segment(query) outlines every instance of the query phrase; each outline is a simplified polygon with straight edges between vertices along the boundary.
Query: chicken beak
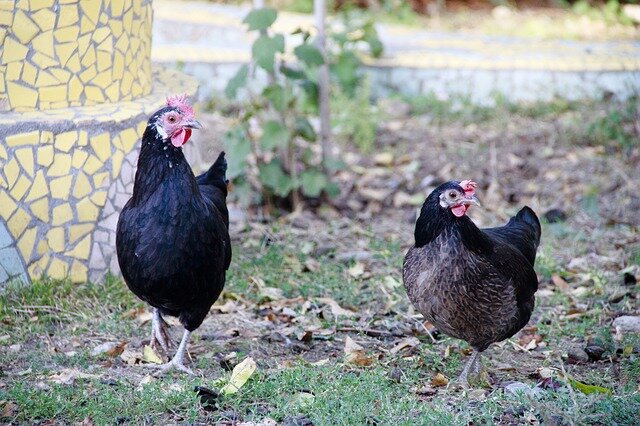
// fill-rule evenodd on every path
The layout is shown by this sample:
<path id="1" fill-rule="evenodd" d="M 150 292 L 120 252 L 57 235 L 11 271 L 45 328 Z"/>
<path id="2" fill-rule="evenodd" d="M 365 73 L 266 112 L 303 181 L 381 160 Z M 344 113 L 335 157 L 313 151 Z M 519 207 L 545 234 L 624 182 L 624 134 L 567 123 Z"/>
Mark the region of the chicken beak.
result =
<path id="1" fill-rule="evenodd" d="M 184 127 L 186 128 L 195 129 L 202 129 L 202 127 L 201 123 L 196 120 L 189 120 L 189 121 L 185 123 Z"/>
<path id="2" fill-rule="evenodd" d="M 482 205 L 481 204 L 478 198 L 474 195 L 470 196 L 465 196 L 463 200 L 463 204 L 469 205 L 473 204 L 480 207 Z"/>

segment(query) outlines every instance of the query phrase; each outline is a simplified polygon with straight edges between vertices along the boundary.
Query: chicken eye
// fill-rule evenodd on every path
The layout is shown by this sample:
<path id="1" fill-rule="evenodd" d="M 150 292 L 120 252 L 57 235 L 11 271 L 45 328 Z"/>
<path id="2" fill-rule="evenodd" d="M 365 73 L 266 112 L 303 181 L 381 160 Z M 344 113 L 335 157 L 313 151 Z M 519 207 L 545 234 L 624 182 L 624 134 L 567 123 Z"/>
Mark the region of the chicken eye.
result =
<path id="1" fill-rule="evenodd" d="M 453 192 L 451 192 L 447 195 L 451 198 L 455 198 L 456 197 L 456 193 L 452 191 Z"/>
<path id="2" fill-rule="evenodd" d="M 173 122 L 177 121 L 176 120 L 175 116 L 169 116 L 168 118 L 169 122 L 173 123 Z"/>

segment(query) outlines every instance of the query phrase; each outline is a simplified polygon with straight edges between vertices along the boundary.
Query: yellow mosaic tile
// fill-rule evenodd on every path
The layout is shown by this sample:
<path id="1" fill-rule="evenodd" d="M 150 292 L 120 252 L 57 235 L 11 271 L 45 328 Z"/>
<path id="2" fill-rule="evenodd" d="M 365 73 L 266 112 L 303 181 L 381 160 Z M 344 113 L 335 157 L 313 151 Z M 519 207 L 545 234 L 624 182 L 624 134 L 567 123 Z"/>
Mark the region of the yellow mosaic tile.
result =
<path id="1" fill-rule="evenodd" d="M 46 197 L 34 202 L 30 204 L 29 208 L 35 217 L 39 219 L 44 223 L 49 223 L 49 201 Z"/>
<path id="2" fill-rule="evenodd" d="M 55 177 L 67 175 L 70 171 L 71 165 L 71 155 L 64 153 L 56 153 L 54 157 L 54 162 L 49 168 L 47 172 L 47 176 Z"/>
<path id="3" fill-rule="evenodd" d="M 28 52 L 28 47 L 24 46 L 17 41 L 10 37 L 5 39 L 3 47 L 2 59 L 2 63 L 5 64 L 16 61 L 21 61 L 25 59 Z"/>
<path id="4" fill-rule="evenodd" d="M 85 283 L 88 279 L 88 269 L 85 265 L 75 259 L 72 263 L 71 268 L 69 274 L 69 279 L 74 283 Z"/>
<path id="5" fill-rule="evenodd" d="M 53 143 L 54 141 L 54 137 L 53 132 L 47 131 L 42 131 L 41 134 L 40 139 L 40 143 L 42 144 L 46 144 Z"/>
<path id="6" fill-rule="evenodd" d="M 32 217 L 22 208 L 18 208 L 16 211 L 7 222 L 8 227 L 11 234 L 17 239 L 27 227 Z"/>
<path id="7" fill-rule="evenodd" d="M 108 37 L 110 36 L 111 32 L 109 28 L 105 27 L 101 27 L 96 29 L 93 33 L 92 38 L 94 42 L 98 44 L 102 42 Z"/>
<path id="8" fill-rule="evenodd" d="M 65 233 L 63 227 L 56 227 L 49 230 L 46 235 L 48 244 L 52 251 L 56 252 L 60 252 L 64 251 L 65 245 Z"/>
<path id="9" fill-rule="evenodd" d="M 112 34 L 116 37 L 118 37 L 122 34 L 123 28 L 123 21 L 117 20 L 112 18 L 109 22 L 109 26 L 111 29 Z"/>
<path id="10" fill-rule="evenodd" d="M 123 12 L 124 8 L 125 0 L 111 0 L 111 15 L 112 17 L 116 17 L 120 16 Z"/>
<path id="11" fill-rule="evenodd" d="M 122 151 L 116 150 L 112 156 L 111 158 L 112 174 L 112 178 L 114 179 L 118 176 L 119 176 L 122 164 L 124 157 L 124 155 Z"/>
<path id="12" fill-rule="evenodd" d="M 4 167 L 3 171 L 9 186 L 11 188 L 17 180 L 20 174 L 20 168 L 16 159 L 12 158 Z"/>
<path id="13" fill-rule="evenodd" d="M 46 55 L 39 52 L 37 52 L 31 58 L 32 62 L 36 64 L 42 69 L 49 68 L 47 67 L 55 66 L 59 65 L 57 61 Z"/>
<path id="14" fill-rule="evenodd" d="M 109 174 L 108 172 L 104 172 L 102 173 L 98 173 L 93 176 L 94 183 L 94 187 L 97 188 L 101 188 L 103 185 L 108 184 L 108 180 Z"/>
<path id="15" fill-rule="evenodd" d="M 12 24 L 13 18 L 13 13 L 9 11 L 0 10 L 0 25 L 9 26 Z"/>
<path id="16" fill-rule="evenodd" d="M 51 10 L 46 9 L 42 9 L 31 15 L 31 17 L 36 23 L 42 31 L 52 30 L 54 28 L 56 20 L 56 14 Z"/>
<path id="17" fill-rule="evenodd" d="M 43 87 L 50 86 L 59 85 L 59 83 L 58 79 L 48 72 L 43 70 L 40 70 L 36 82 L 36 87 Z"/>
<path id="18" fill-rule="evenodd" d="M 123 78 L 125 66 L 124 60 L 124 56 L 121 52 L 116 52 L 113 56 L 113 68 L 112 66 L 114 80 L 118 80 Z"/>
<path id="19" fill-rule="evenodd" d="M 85 198 L 80 201 L 76 204 L 76 209 L 77 213 L 78 221 L 83 222 L 90 222 L 92 223 L 96 221 L 100 213 L 99 208 L 92 204 L 89 198 Z"/>
<path id="20" fill-rule="evenodd" d="M 36 106 L 38 98 L 38 92 L 35 90 L 17 83 L 11 82 L 7 82 L 7 92 L 9 96 L 11 107 L 14 108 L 27 107 L 32 108 Z"/>
<path id="21" fill-rule="evenodd" d="M 9 147 L 13 147 L 27 145 L 37 145 L 39 141 L 40 135 L 40 131 L 33 131 L 31 132 L 23 133 L 10 136 L 6 137 L 6 142 Z"/>
<path id="22" fill-rule="evenodd" d="M 53 146 L 49 145 L 47 146 L 43 146 L 39 148 L 37 152 L 37 162 L 38 164 L 46 167 L 52 164 L 54 157 L 54 150 Z"/>
<path id="23" fill-rule="evenodd" d="M 71 56 L 77 48 L 77 41 L 66 43 L 59 43 L 54 46 L 55 48 L 56 55 L 61 65 L 65 65 Z"/>
<path id="24" fill-rule="evenodd" d="M 39 89 L 40 101 L 57 102 L 62 101 L 66 99 L 67 89 L 67 85 L 60 85 L 58 86 L 43 87 Z"/>
<path id="25" fill-rule="evenodd" d="M 41 29 L 21 10 L 15 11 L 12 27 L 13 32 L 20 42 L 25 45 L 29 43 L 38 32 Z"/>
<path id="26" fill-rule="evenodd" d="M 76 25 L 58 29 L 53 33 L 57 42 L 69 42 L 77 40 L 79 33 L 79 29 Z"/>
<path id="27" fill-rule="evenodd" d="M 94 229 L 94 224 L 82 224 L 78 225 L 73 225 L 68 228 L 68 238 L 70 243 L 75 243 L 77 240 L 86 235 Z"/>
<path id="28" fill-rule="evenodd" d="M 64 255 L 73 257 L 77 259 L 88 259 L 89 257 L 91 242 L 91 235 L 87 235 L 79 242 L 76 245 L 72 250 L 66 251 Z"/>
<path id="29" fill-rule="evenodd" d="M 31 265 L 28 270 L 29 274 L 32 279 L 38 279 L 44 275 L 50 259 L 49 253 L 45 253 L 41 258 Z"/>
<path id="30" fill-rule="evenodd" d="M 73 75 L 69 83 L 69 91 L 68 98 L 71 100 L 79 100 L 82 93 L 84 89 L 84 87 L 82 83 L 77 76 Z"/>
<path id="31" fill-rule="evenodd" d="M 54 179 L 52 179 L 50 183 L 51 196 L 56 199 L 67 200 L 69 197 L 71 190 L 72 178 L 74 177 L 71 175 L 67 175 Z"/>
<path id="32" fill-rule="evenodd" d="M 75 131 L 70 131 L 68 132 L 61 133 L 55 136 L 55 140 L 54 144 L 56 149 L 65 152 L 69 152 L 78 138 L 78 133 Z"/>
<path id="33" fill-rule="evenodd" d="M 1 143 L 0 146 L 0 158 L 7 160 L 8 158 L 7 152 L 3 145 Z"/>
<path id="34" fill-rule="evenodd" d="M 111 70 L 107 70 L 107 71 L 102 72 L 97 75 L 93 78 L 92 83 L 99 87 L 103 89 L 106 89 L 112 82 L 111 73 L 112 75 Z"/>
<path id="35" fill-rule="evenodd" d="M 105 162 L 111 156 L 110 135 L 107 131 L 101 134 L 90 138 L 90 144 L 98 158 L 103 162 Z"/>
<path id="36" fill-rule="evenodd" d="M 76 169 L 81 169 L 84 164 L 88 156 L 88 153 L 80 149 L 76 149 L 73 154 L 72 161 L 72 167 Z"/>
<path id="37" fill-rule="evenodd" d="M 96 51 L 93 45 L 90 45 L 84 54 L 81 60 L 81 64 L 85 67 L 88 67 L 92 65 L 96 62 Z"/>
<path id="38" fill-rule="evenodd" d="M 79 132 L 79 136 L 77 141 L 77 145 L 81 147 L 87 146 L 88 142 L 88 133 L 86 130 L 82 130 Z"/>
<path id="39" fill-rule="evenodd" d="M 69 203 L 67 203 L 54 207 L 52 211 L 52 225 L 56 226 L 64 224 L 73 220 L 73 213 L 71 207 Z"/>
<path id="40" fill-rule="evenodd" d="M 113 37 L 109 36 L 97 46 L 97 49 L 100 50 L 109 52 L 113 52 Z"/>
<path id="41" fill-rule="evenodd" d="M 31 181 L 24 175 L 20 175 L 17 181 L 13 187 L 10 191 L 12 198 L 17 201 L 21 200 L 23 196 L 24 196 L 31 185 Z"/>
<path id="42" fill-rule="evenodd" d="M 101 89 L 95 86 L 86 86 L 85 89 L 85 93 L 87 100 L 93 101 L 96 103 L 104 103 L 105 99 Z"/>
<path id="43" fill-rule="evenodd" d="M 12 0 L 0 0 L 0 10 L 13 11 L 14 9 L 14 1 Z"/>
<path id="44" fill-rule="evenodd" d="M 38 10 L 44 8 L 49 8 L 53 6 L 54 2 L 54 0 L 30 0 L 30 8 L 33 12 L 33 10 Z"/>
<path id="45" fill-rule="evenodd" d="M 83 168 L 86 173 L 90 175 L 92 175 L 93 174 L 103 166 L 103 163 L 96 157 L 92 155 L 91 154 L 85 163 L 85 164 Z"/>
<path id="46" fill-rule="evenodd" d="M 61 83 L 67 83 L 71 77 L 71 73 L 68 71 L 64 69 L 60 68 L 54 68 L 49 70 L 50 73 L 54 75 L 57 80 Z"/>
<path id="47" fill-rule="evenodd" d="M 22 256 L 25 261 L 29 261 L 34 248 L 35 240 L 37 232 L 37 228 L 33 227 L 24 232 L 24 233 L 16 245 Z"/>
<path id="48" fill-rule="evenodd" d="M 94 65 L 92 65 L 88 68 L 84 70 L 86 71 L 81 72 L 79 76 L 82 81 L 82 82 L 87 83 L 92 79 L 94 78 L 97 73 L 96 69 Z"/>
<path id="49" fill-rule="evenodd" d="M 84 15 L 90 19 L 94 25 L 98 23 L 98 20 L 100 13 L 102 5 L 102 0 L 97 0 L 93 1 L 85 1 L 80 3 L 80 6 Z"/>
<path id="50" fill-rule="evenodd" d="M 123 130 L 119 135 L 125 153 L 129 153 L 135 147 L 138 142 L 139 138 L 138 133 L 134 129 L 131 128 Z"/>
<path id="51" fill-rule="evenodd" d="M 43 32 L 36 36 L 31 43 L 31 45 L 36 51 L 48 56 L 53 57 L 54 55 L 54 47 L 53 49 L 54 42 L 53 33 L 52 29 L 47 31 Z"/>
<path id="52" fill-rule="evenodd" d="M 46 179 L 45 179 L 43 170 L 39 170 L 37 172 L 30 190 L 25 200 L 27 202 L 39 199 L 39 198 L 43 197 L 49 193 L 49 190 Z"/>
<path id="53" fill-rule="evenodd" d="M 17 209 L 17 205 L 5 190 L 0 190 L 0 215 L 5 221 L 8 220 L 12 213 Z"/>
<path id="54" fill-rule="evenodd" d="M 31 148 L 22 148 L 15 151 L 14 154 L 22 168 L 27 172 L 29 176 L 34 177 L 34 163 L 33 152 Z"/>
<path id="55" fill-rule="evenodd" d="M 36 77 L 38 72 L 36 68 L 30 63 L 25 61 L 22 76 L 22 80 L 28 84 L 33 85 L 34 85 L 36 81 Z"/>
<path id="56" fill-rule="evenodd" d="M 70 58 L 66 65 L 67 68 L 74 73 L 76 73 L 80 72 L 82 68 L 81 67 L 79 56 L 76 51 Z"/>
<path id="57" fill-rule="evenodd" d="M 23 63 L 21 62 L 12 62 L 14 63 L 9 63 L 6 68 L 5 75 L 6 80 L 11 81 L 19 80 L 22 69 Z"/>
<path id="58" fill-rule="evenodd" d="M 95 28 L 95 25 L 86 15 L 81 18 L 80 33 L 80 34 L 87 35 L 90 37 L 92 36 L 92 32 Z"/>
<path id="59" fill-rule="evenodd" d="M 42 239 L 38 242 L 36 254 L 40 256 L 45 254 L 49 252 L 49 247 L 46 241 L 47 240 Z"/>
<path id="60" fill-rule="evenodd" d="M 64 5 L 60 7 L 58 14 L 58 22 L 62 22 L 66 25 L 70 25 L 76 23 L 79 18 L 77 5 Z"/>
<path id="61" fill-rule="evenodd" d="M 47 274 L 50 278 L 55 279 L 64 279 L 67 277 L 67 273 L 70 267 L 63 261 L 57 258 L 53 258 L 47 270 Z"/>
<path id="62" fill-rule="evenodd" d="M 90 200 L 97 206 L 102 207 L 105 205 L 107 198 L 108 192 L 106 191 L 96 191 L 91 195 Z"/>
<path id="63" fill-rule="evenodd" d="M 76 180 L 73 191 L 73 196 L 77 199 L 82 198 L 91 193 L 92 189 L 91 184 L 86 176 L 83 172 L 79 171 Z"/>
<path id="64" fill-rule="evenodd" d="M 117 82 L 113 82 L 109 87 L 104 90 L 105 94 L 108 99 L 112 102 L 116 102 L 118 99 L 120 91 L 119 83 Z"/>

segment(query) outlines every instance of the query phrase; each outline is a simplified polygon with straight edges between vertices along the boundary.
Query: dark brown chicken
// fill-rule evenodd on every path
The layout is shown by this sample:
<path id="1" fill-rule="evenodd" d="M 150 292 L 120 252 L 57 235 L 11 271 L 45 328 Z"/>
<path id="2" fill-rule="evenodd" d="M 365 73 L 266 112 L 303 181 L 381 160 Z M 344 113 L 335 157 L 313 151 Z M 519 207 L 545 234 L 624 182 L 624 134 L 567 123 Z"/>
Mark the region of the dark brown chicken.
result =
<path id="1" fill-rule="evenodd" d="M 480 371 L 480 354 L 491 344 L 511 337 L 526 325 L 533 311 L 538 282 L 533 266 L 541 233 L 539 220 L 531 209 L 525 206 L 505 226 L 480 230 L 465 213 L 471 204 L 479 204 L 475 195 L 476 183 L 469 181 L 450 181 L 436 188 L 425 201 L 415 227 L 415 246 L 409 249 L 404 261 L 403 278 L 409 298 L 419 312 L 445 334 L 467 341 L 475 350 L 460 376 L 461 383 L 468 387 L 468 376 L 471 371 L 476 376 Z"/>

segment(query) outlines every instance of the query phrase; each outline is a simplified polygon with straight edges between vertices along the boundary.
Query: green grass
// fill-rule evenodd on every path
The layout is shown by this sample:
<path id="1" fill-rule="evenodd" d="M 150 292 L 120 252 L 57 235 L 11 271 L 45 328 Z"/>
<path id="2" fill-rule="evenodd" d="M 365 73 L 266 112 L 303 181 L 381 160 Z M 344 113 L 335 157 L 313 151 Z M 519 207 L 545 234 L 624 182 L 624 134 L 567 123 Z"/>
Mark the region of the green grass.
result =
<path id="1" fill-rule="evenodd" d="M 439 372 L 450 378 L 457 376 L 467 358 L 461 354 L 469 347 L 463 342 L 442 336 L 435 344 L 423 335 L 408 358 L 379 349 L 392 347 L 394 340 L 378 340 L 352 333 L 353 339 L 366 342 L 365 351 L 376 359 L 372 366 L 360 367 L 345 362 L 342 351 L 345 334 L 336 333 L 313 343 L 326 364 L 315 367 L 301 355 L 284 350 L 284 343 L 267 344 L 261 337 L 244 338 L 231 342 L 202 340 L 196 331 L 192 344 L 205 348 L 195 358 L 194 367 L 201 377 L 171 375 L 140 385 L 148 370 L 118 363 L 106 355 L 91 356 L 92 348 L 104 340 L 145 338 L 149 328 L 122 314 L 142 305 L 119 280 L 109 279 L 105 285 L 78 285 L 41 279 L 29 287 L 12 286 L 0 295 L 0 335 L 9 334 L 9 340 L 0 340 L 0 413 L 8 400 L 19 407 L 14 418 L 0 418 L 0 422 L 34 423 L 41 422 L 75 423 L 88 418 L 96 424 L 150 424 L 215 422 L 234 417 L 257 422 L 270 418 L 280 422 L 300 415 L 319 425 L 396 424 L 400 425 L 519 424 L 537 422 L 548 424 L 607 424 L 630 425 L 639 423 L 640 403 L 636 379 L 640 374 L 639 337 L 628 336 L 620 343 L 611 337 L 610 308 L 603 307 L 609 283 L 602 278 L 603 292 L 579 298 L 578 302 L 588 306 L 588 314 L 575 320 L 561 317 L 574 303 L 570 297 L 559 291 L 538 301 L 536 324 L 550 354 L 543 357 L 541 349 L 531 354 L 513 352 L 510 343 L 489 350 L 485 365 L 492 369 L 502 362 L 514 364 L 518 371 L 506 373 L 495 372 L 506 382 L 517 380 L 535 386 L 536 380 L 529 377 L 538 367 L 565 368 L 577 381 L 614 390 L 612 394 L 583 394 L 566 386 L 538 397 L 508 395 L 500 386 L 466 393 L 440 387 L 432 397 L 417 393 Z M 317 259 L 321 270 L 305 273 L 304 264 L 316 245 L 286 232 L 286 226 L 274 225 L 267 232 L 274 237 L 269 245 L 247 239 L 237 245 L 227 287 L 227 297 L 239 296 L 248 301 L 247 315 L 266 306 L 253 277 L 261 279 L 266 286 L 281 288 L 285 298 L 332 297 L 343 306 L 370 314 L 352 326 L 384 328 L 385 321 L 397 321 L 395 314 L 375 312 L 385 296 L 381 290 L 386 275 L 398 279 L 403 252 L 397 239 L 384 240 L 368 230 L 357 231 L 374 257 L 368 266 L 376 273 L 364 279 L 349 276 L 349 264 L 340 263 L 327 254 Z M 258 370 L 238 393 L 217 399 L 215 410 L 205 410 L 194 390 L 195 385 L 218 390 L 231 374 L 218 366 L 215 356 L 237 351 L 239 360 L 251 354 L 258 363 Z M 555 254 L 563 244 L 571 244 L 574 251 L 593 242 L 564 225 L 545 230 L 545 246 L 537 265 L 543 281 L 555 273 L 567 276 Z M 607 356 L 618 356 L 614 363 L 604 361 L 580 366 L 566 365 L 560 356 L 568 344 L 580 344 L 594 339 L 605 348 Z M 67 385 L 51 382 L 51 376 L 70 368 L 98 377 L 80 378 Z M 55 351 L 50 343 L 76 339 L 80 344 Z M 407 307 L 403 288 L 396 288 L 391 296 L 398 302 Z M 390 379 L 393 370 L 400 370 L 399 381 Z M 23 345 L 20 352 L 8 347 L 17 343 Z M 631 353 L 614 355 L 631 346 Z M 71 357 L 64 352 L 70 349 L 77 353 Z M 334 347 L 323 352 L 323 345 Z"/>

